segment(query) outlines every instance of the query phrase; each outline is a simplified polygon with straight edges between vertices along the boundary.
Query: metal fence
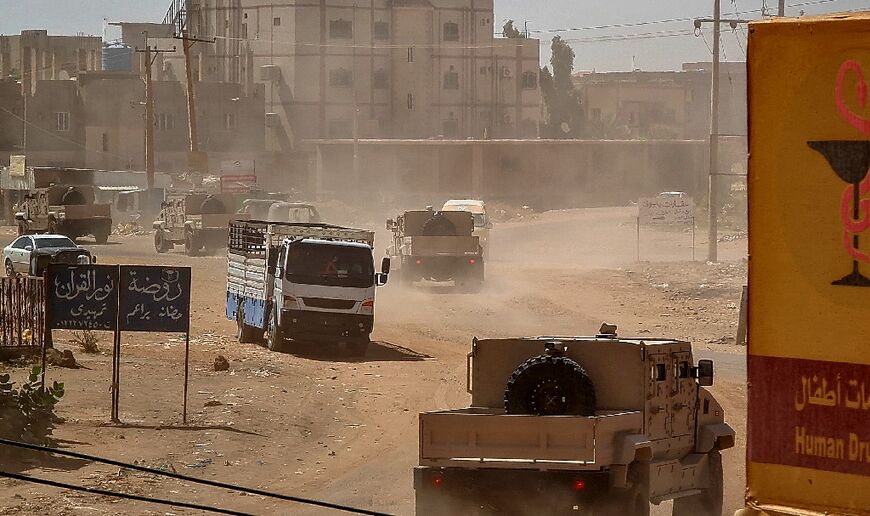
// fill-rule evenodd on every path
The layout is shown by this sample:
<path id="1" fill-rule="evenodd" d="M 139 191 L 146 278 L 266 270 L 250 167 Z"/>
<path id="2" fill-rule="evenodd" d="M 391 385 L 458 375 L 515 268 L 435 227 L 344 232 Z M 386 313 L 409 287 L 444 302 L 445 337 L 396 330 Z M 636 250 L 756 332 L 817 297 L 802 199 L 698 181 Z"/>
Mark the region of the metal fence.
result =
<path id="1" fill-rule="evenodd" d="M 41 348 L 44 339 L 45 317 L 45 309 L 44 282 L 42 278 L 33 278 L 25 277 L 11 278 L 5 277 L 0 279 L 0 349 L 31 347 Z"/>

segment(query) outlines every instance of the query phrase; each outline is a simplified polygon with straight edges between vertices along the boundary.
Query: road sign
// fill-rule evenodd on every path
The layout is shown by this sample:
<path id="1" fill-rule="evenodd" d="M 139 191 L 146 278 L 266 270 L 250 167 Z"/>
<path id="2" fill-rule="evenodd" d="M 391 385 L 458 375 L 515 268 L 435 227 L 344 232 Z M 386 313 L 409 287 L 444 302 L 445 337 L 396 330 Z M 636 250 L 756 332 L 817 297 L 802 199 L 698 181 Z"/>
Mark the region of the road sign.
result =
<path id="1" fill-rule="evenodd" d="M 47 306 L 49 329 L 90 330 L 114 330 L 117 324 L 118 304 L 118 267 L 106 265 L 84 265 L 78 266 L 60 265 L 51 265 L 49 269 Z"/>
<path id="2" fill-rule="evenodd" d="M 774 20 L 749 25 L 749 116 L 750 122 L 749 203 L 748 432 L 747 498 L 755 508 L 777 507 L 832 513 L 860 513 L 870 507 L 870 332 L 867 308 L 870 303 L 870 174 L 870 118 L 867 111 L 865 74 L 870 73 L 870 43 L 863 37 L 870 29 L 868 14 Z"/>
<path id="3" fill-rule="evenodd" d="M 22 155 L 10 155 L 10 167 L 9 171 L 10 177 L 25 177 L 26 160 L 26 156 Z"/>
<path id="4" fill-rule="evenodd" d="M 142 266 L 120 266 L 120 289 L 119 328 L 123 331 L 142 331 L 187 333 L 189 328 L 191 270 L 187 267 Z"/>
<path id="5" fill-rule="evenodd" d="M 640 223 L 646 225 L 665 225 L 688 224 L 693 222 L 694 218 L 694 203 L 692 197 L 655 197 L 651 198 L 640 198 L 638 202 L 638 214 Z"/>

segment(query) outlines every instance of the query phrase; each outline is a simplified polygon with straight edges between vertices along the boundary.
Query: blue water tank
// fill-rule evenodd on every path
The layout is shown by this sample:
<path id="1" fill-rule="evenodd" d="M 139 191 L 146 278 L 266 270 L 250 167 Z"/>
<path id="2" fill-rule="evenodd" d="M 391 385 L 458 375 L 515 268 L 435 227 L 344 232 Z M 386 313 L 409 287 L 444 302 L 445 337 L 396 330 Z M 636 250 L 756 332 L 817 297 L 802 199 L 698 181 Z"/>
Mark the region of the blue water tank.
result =
<path id="1" fill-rule="evenodd" d="M 102 67 L 103 71 L 119 71 L 128 72 L 132 71 L 132 64 L 133 48 L 123 43 L 111 43 L 103 46 L 102 53 Z"/>

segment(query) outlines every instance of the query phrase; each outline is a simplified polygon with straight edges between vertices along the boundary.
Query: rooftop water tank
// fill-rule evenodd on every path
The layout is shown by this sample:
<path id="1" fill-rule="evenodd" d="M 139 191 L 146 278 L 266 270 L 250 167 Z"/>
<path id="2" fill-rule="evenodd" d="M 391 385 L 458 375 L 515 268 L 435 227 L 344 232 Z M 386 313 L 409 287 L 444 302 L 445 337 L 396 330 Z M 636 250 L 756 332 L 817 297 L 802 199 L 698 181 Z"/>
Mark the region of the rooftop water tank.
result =
<path id="1" fill-rule="evenodd" d="M 132 72 L 132 64 L 133 48 L 123 43 L 117 43 L 104 44 L 102 51 L 102 70 L 107 71 Z"/>

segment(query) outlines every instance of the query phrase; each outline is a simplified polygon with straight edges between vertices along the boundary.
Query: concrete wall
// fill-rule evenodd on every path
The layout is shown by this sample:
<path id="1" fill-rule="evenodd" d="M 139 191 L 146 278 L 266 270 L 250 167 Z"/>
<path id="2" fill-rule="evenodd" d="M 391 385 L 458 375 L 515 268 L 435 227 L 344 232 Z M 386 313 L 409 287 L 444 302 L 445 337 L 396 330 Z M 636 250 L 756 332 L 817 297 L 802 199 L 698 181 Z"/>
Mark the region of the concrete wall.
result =
<path id="1" fill-rule="evenodd" d="M 313 183 L 319 196 L 356 199 L 362 194 L 420 200 L 448 197 L 468 197 L 500 200 L 546 208 L 619 204 L 665 191 L 685 191 L 700 197 L 706 189 L 706 142 L 690 140 L 622 141 L 557 141 L 553 140 L 421 141 L 377 140 L 360 142 L 360 177 L 353 177 L 353 141 L 317 141 L 318 154 L 317 167 Z"/>

